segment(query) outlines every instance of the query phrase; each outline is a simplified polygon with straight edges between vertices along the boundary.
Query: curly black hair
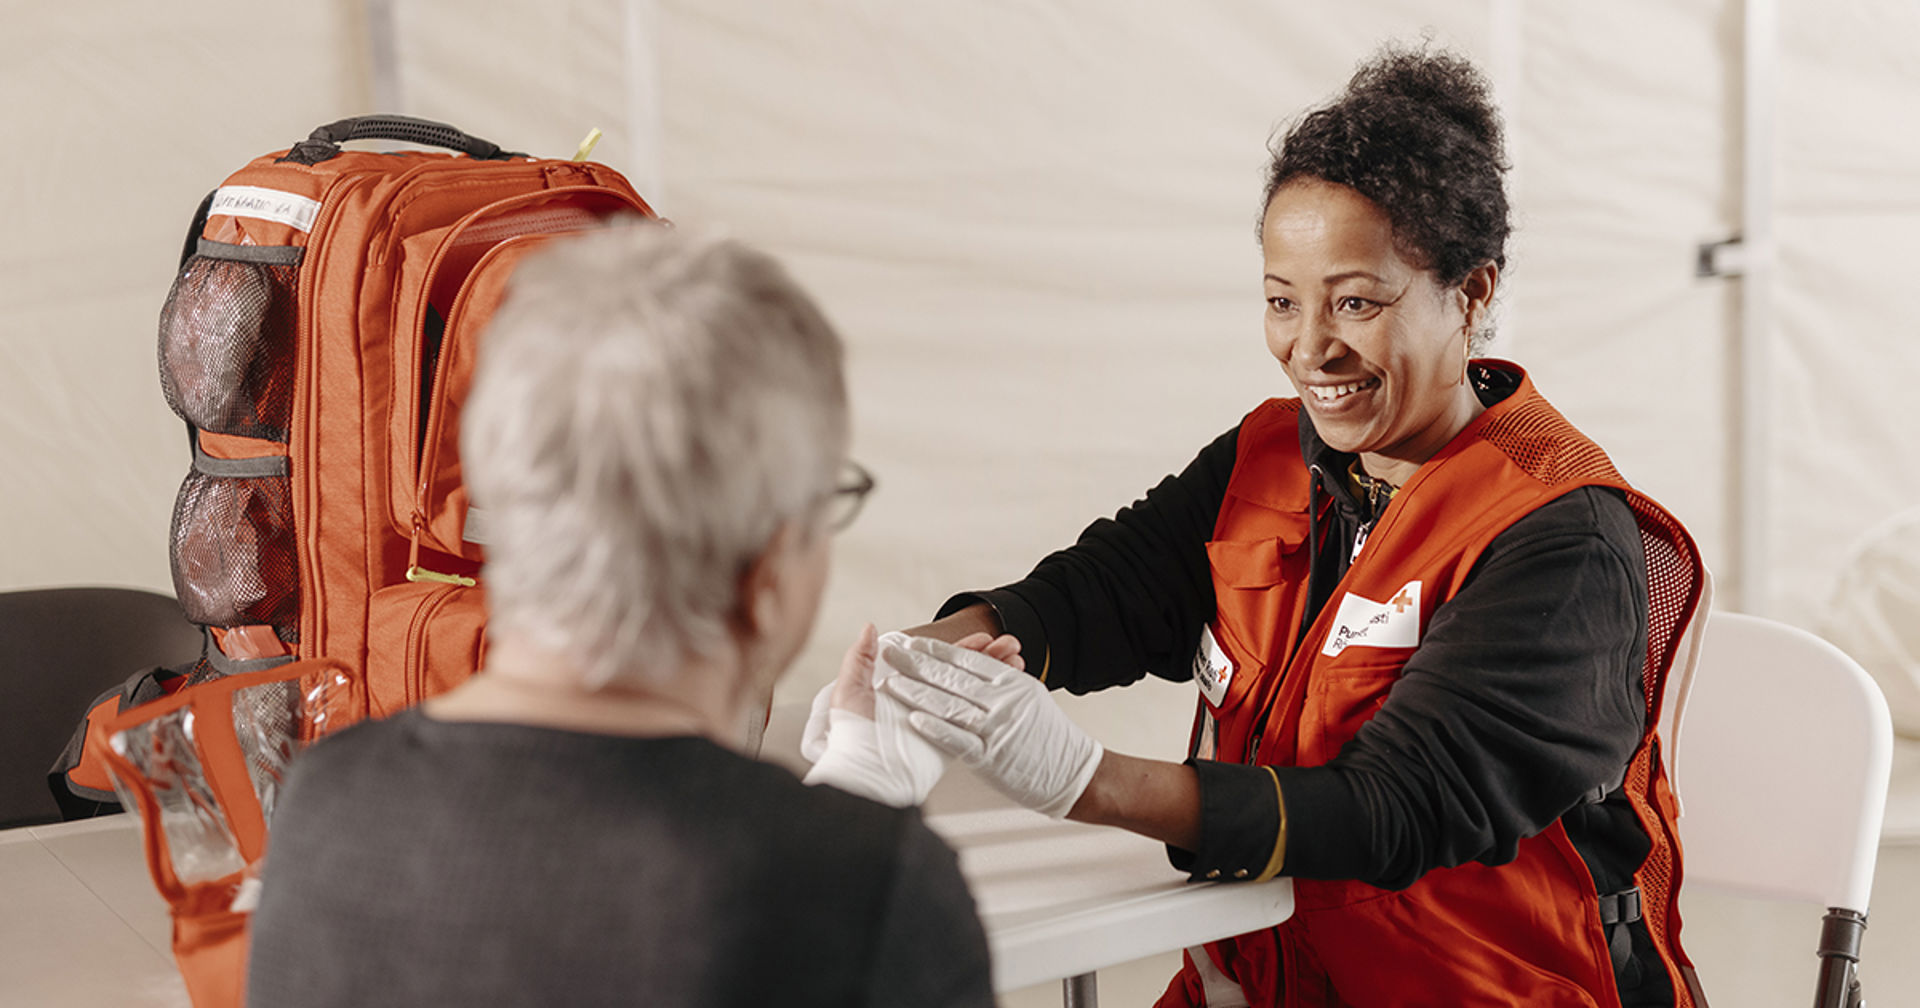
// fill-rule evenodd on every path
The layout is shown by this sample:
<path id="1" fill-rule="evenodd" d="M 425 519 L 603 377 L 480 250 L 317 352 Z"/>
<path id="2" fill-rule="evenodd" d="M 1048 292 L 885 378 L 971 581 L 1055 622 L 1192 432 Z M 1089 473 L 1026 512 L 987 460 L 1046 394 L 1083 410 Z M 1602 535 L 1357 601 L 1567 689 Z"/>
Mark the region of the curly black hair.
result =
<path id="1" fill-rule="evenodd" d="M 1469 61 L 1450 54 L 1390 46 L 1360 67 L 1337 100 L 1300 118 L 1272 150 L 1261 215 L 1279 188 L 1299 178 L 1317 179 L 1354 189 L 1385 212 L 1401 250 L 1433 273 L 1443 287 L 1456 286 L 1483 263 L 1505 267 L 1505 245 L 1511 229 L 1504 179 L 1507 168 L 1500 117 L 1492 102 L 1489 82 Z"/>

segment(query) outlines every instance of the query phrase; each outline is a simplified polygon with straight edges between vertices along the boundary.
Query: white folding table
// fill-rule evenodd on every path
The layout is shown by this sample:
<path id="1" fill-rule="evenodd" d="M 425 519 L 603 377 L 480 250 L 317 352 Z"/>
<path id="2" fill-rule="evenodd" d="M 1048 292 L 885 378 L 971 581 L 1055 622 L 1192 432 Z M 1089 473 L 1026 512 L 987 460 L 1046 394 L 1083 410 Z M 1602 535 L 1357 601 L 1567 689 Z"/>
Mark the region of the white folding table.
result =
<path id="1" fill-rule="evenodd" d="M 1059 978 L 1071 1005 L 1092 1005 L 1094 971 L 1157 953 L 1269 926 L 1286 918 L 1292 910 L 1291 882 L 1191 884 L 1168 864 L 1161 844 L 1123 831 L 1059 821 L 979 797 L 983 789 L 954 781 L 971 800 L 954 801 L 955 788 L 943 785 L 947 805 L 964 809 L 929 815 L 929 825 L 955 848 L 981 916 L 993 958 L 993 988 L 1001 993 Z M 0 1007 L 58 1004 L 71 1008 L 185 1006 L 186 998 L 171 956 L 169 916 L 148 875 L 136 819 L 117 815 L 49 826 L 0 831 Z"/>
<path id="2" fill-rule="evenodd" d="M 1060 978 L 1068 1006 L 1079 1008 L 1095 1004 L 1094 975 L 1098 969 L 1278 924 L 1292 914 L 1293 893 L 1290 879 L 1259 883 L 1192 883 L 1169 865 L 1162 844 L 1121 830 L 1051 820 L 1025 809 L 1001 808 L 929 816 L 929 825 L 956 849 L 986 931 L 992 958 L 994 990 L 1005 992 Z"/>
<path id="3" fill-rule="evenodd" d="M 183 1008 L 189 1002 L 171 954 L 171 920 L 148 874 L 137 820 L 125 814 L 53 825 L 0 831 L 0 1008 L 52 1005 L 73 1008 Z"/>

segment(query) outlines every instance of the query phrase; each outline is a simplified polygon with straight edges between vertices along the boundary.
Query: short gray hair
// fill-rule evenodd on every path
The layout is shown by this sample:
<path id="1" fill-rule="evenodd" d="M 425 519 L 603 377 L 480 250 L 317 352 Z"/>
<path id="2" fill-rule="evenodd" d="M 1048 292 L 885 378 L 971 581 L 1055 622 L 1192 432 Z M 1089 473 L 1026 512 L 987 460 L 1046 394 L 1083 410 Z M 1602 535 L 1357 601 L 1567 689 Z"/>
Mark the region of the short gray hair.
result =
<path id="1" fill-rule="evenodd" d="M 572 659 L 590 688 L 637 679 L 641 669 L 668 669 L 688 656 L 717 654 L 727 641 L 741 576 L 783 523 L 819 513 L 845 455 L 849 432 L 841 340 L 815 305 L 772 257 L 725 238 L 689 235 L 656 223 L 626 222 L 600 232 L 557 240 L 516 267 L 505 303 L 484 336 L 474 388 L 462 421 L 461 456 L 475 502 L 484 512 L 490 633 L 514 635 Z"/>

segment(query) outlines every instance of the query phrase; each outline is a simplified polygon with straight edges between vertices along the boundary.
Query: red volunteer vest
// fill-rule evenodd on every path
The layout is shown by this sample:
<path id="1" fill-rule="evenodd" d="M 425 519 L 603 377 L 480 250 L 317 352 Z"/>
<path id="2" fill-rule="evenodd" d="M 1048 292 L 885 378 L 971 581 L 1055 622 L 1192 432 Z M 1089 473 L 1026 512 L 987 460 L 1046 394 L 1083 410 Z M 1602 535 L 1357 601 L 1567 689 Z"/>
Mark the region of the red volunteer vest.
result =
<path id="1" fill-rule="evenodd" d="M 1564 493 L 1589 485 L 1624 490 L 1646 545 L 1651 617 L 1645 672 L 1647 727 L 1627 773 L 1626 788 L 1653 849 L 1637 876 L 1645 921 L 1683 1007 L 1693 1003 L 1680 972 L 1677 810 L 1663 772 L 1654 731 L 1666 673 L 1701 598 L 1705 570 L 1683 526 L 1626 485 L 1603 452 L 1546 403 L 1522 372 L 1518 390 L 1483 413 L 1415 474 L 1381 516 L 1362 551 L 1304 636 L 1299 629 L 1307 599 L 1311 477 L 1299 452 L 1298 400 L 1271 400 L 1246 417 L 1239 433 L 1237 458 L 1209 550 L 1217 601 L 1212 631 L 1235 670 L 1219 703 L 1202 700 L 1217 722 L 1217 758 L 1265 765 L 1312 766 L 1329 762 L 1382 705 L 1435 611 L 1453 597 L 1486 547 L 1517 520 Z M 1295 880 L 1296 914 L 1277 928 L 1208 945 L 1209 958 L 1256 1005 L 1616 1005 L 1619 1001 L 1591 875 L 1558 822 L 1520 844 L 1515 861 L 1494 868 L 1476 863 L 1435 870 L 1398 893 L 1351 881 Z M 1178 1004 L 1204 987 L 1190 963 L 1161 1004 Z"/>

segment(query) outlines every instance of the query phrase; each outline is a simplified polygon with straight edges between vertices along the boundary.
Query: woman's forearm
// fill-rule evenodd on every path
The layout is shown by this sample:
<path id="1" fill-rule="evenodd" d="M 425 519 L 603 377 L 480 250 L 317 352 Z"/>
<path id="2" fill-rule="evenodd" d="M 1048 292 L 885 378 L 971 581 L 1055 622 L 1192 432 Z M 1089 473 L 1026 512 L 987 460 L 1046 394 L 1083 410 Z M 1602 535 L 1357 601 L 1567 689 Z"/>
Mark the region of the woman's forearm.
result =
<path id="1" fill-rule="evenodd" d="M 1139 758 L 1107 750 L 1085 791 L 1068 813 L 1069 820 L 1123 828 L 1192 852 L 1200 843 L 1201 803 L 1198 776 L 1191 767 L 1181 764 Z"/>
<path id="2" fill-rule="evenodd" d="M 937 620 L 904 630 L 908 635 L 926 637 L 953 643 L 973 633 L 982 632 L 997 636 L 1005 631 L 991 606 L 984 603 L 976 603 Z"/>

